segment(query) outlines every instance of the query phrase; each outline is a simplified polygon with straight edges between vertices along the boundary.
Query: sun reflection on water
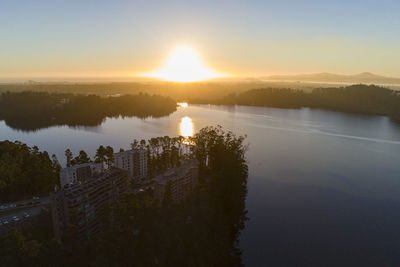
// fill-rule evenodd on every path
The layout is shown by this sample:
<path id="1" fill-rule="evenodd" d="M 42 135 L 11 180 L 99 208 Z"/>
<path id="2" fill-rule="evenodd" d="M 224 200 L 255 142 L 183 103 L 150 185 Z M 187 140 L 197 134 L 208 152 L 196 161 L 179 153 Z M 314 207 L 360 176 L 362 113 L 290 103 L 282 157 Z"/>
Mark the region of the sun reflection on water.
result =
<path id="1" fill-rule="evenodd" d="M 177 103 L 178 105 L 179 106 L 184 108 L 188 107 L 188 103 L 186 102 L 181 102 Z"/>
<path id="2" fill-rule="evenodd" d="M 191 118 L 186 116 L 182 118 L 180 123 L 179 126 L 180 131 L 180 135 L 184 137 L 192 137 L 194 133 L 194 126 Z"/>

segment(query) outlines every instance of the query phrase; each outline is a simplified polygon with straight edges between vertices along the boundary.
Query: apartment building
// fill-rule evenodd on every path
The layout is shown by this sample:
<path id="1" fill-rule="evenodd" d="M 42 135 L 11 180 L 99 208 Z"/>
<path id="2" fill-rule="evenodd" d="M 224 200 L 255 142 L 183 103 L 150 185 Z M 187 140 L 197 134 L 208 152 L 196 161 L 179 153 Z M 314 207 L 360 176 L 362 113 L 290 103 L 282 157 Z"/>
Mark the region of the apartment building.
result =
<path id="1" fill-rule="evenodd" d="M 117 201 L 121 195 L 127 191 L 130 181 L 129 175 L 127 171 L 116 168 L 112 168 L 102 173 L 94 176 L 81 183 L 68 184 L 59 191 L 50 194 L 52 217 L 55 237 L 59 238 L 68 232 L 68 225 L 76 225 L 78 234 L 81 239 L 87 239 L 100 232 L 105 229 L 105 221 L 107 214 L 107 207 Z"/>
<path id="2" fill-rule="evenodd" d="M 196 160 L 192 160 L 186 159 L 180 167 L 176 167 L 171 169 L 167 171 L 163 174 L 158 176 L 153 179 L 154 185 L 154 197 L 162 201 L 164 200 L 165 194 L 168 190 L 173 201 L 180 202 L 184 200 L 198 183 L 198 163 Z"/>
<path id="3" fill-rule="evenodd" d="M 114 167 L 120 168 L 128 171 L 132 179 L 139 180 L 147 177 L 147 151 L 144 149 L 134 149 L 131 150 L 120 152 L 114 154 Z"/>
<path id="4" fill-rule="evenodd" d="M 104 171 L 103 170 L 103 163 L 84 163 L 86 164 L 73 165 L 75 166 L 68 167 L 61 169 L 60 174 L 60 182 L 61 188 L 68 184 L 81 183 L 94 175 L 99 174 Z"/>

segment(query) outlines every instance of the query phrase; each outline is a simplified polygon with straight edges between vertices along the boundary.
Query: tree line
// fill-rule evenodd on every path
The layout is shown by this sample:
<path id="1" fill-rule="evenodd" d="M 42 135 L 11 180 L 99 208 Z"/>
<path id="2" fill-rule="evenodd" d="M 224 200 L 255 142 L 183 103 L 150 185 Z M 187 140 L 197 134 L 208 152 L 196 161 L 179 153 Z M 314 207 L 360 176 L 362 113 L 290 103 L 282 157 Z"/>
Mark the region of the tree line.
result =
<path id="1" fill-rule="evenodd" d="M 184 150 L 189 151 L 188 139 L 182 136 L 177 137 L 163 136 L 161 137 L 155 137 L 148 140 L 142 139 L 140 140 L 134 139 L 130 146 L 131 149 L 142 149 L 146 151 L 148 175 L 152 177 L 166 170 L 180 165 L 181 161 L 184 156 Z M 106 146 L 100 145 L 95 154 L 94 159 L 90 158 L 86 151 L 80 150 L 75 157 L 70 149 L 65 150 L 66 163 L 66 167 L 92 162 L 99 163 L 104 163 L 108 167 L 112 167 L 114 160 L 114 149 L 110 146 Z M 124 148 L 120 148 L 118 152 L 123 152 Z"/>
<path id="2" fill-rule="evenodd" d="M 80 150 L 77 156 L 75 157 L 74 157 L 72 152 L 69 148 L 65 150 L 66 162 L 66 167 L 70 167 L 76 165 L 88 163 L 93 162 L 98 163 L 102 163 L 107 165 L 107 167 L 111 167 L 113 165 L 114 159 L 114 151 L 112 147 L 108 146 L 104 147 L 103 145 L 100 145 L 98 149 L 97 148 L 96 153 L 94 157 L 94 161 L 92 160 L 84 150 Z"/>
<path id="3" fill-rule="evenodd" d="M 99 125 L 108 117 L 131 117 L 133 116 L 141 118 L 152 117 L 160 117 L 168 115 L 176 110 L 176 102 L 168 97 L 140 93 L 136 95 L 125 95 L 113 97 L 102 97 L 95 95 L 80 95 L 40 92 L 25 92 L 13 93 L 8 92 L 0 94 L 0 120 L 4 120 L 8 126 L 21 130 L 30 131 L 57 125 L 80 126 L 95 126 Z"/>
<path id="4" fill-rule="evenodd" d="M 162 137 L 158 137 L 152 138 L 148 140 L 134 140 L 131 144 L 131 149 L 142 149 L 146 150 L 147 155 L 148 169 L 149 176 L 152 177 L 164 171 L 173 167 L 180 166 L 181 159 L 184 155 L 183 151 L 186 147 L 187 150 L 187 139 L 181 136 L 175 137 L 164 136 Z"/>
<path id="5" fill-rule="evenodd" d="M 34 195 L 38 195 L 50 192 L 55 184 L 59 183 L 59 172 L 61 167 L 55 155 L 50 156 L 46 151 L 42 152 L 37 146 L 31 147 L 18 141 L 14 142 L 8 141 L 0 141 L 0 201 L 3 202 L 11 201 L 28 197 L 30 198 Z"/>
<path id="6" fill-rule="evenodd" d="M 52 190 L 55 185 L 59 184 L 59 174 L 61 166 L 57 158 L 54 154 L 50 157 L 47 151 L 40 151 L 37 146 L 30 147 L 18 141 L 13 142 L 5 140 L 0 142 L 0 202 L 12 201 L 39 194 L 46 194 Z M 133 149 L 141 148 L 146 150 L 148 162 L 148 171 L 150 176 L 154 176 L 170 168 L 180 165 L 183 154 L 181 153 L 186 141 L 185 137 L 173 137 L 165 136 L 163 137 L 158 137 L 147 140 L 133 140 L 131 147 Z M 92 160 L 86 151 L 80 150 L 75 157 L 70 149 L 65 150 L 66 162 L 66 167 L 92 162 L 105 164 L 108 167 L 112 167 L 114 160 L 114 149 L 110 146 L 106 146 L 100 145 L 96 151 L 94 158 Z"/>
<path id="7" fill-rule="evenodd" d="M 282 108 L 291 108 L 296 109 L 304 107 L 324 109 L 373 115 L 380 115 L 387 116 L 397 121 L 400 121 L 400 93 L 396 91 L 374 85 L 367 85 L 359 84 L 338 88 L 319 88 L 313 89 L 310 93 L 302 90 L 290 89 L 279 89 L 273 88 L 255 89 L 237 94 L 231 94 L 214 101 L 206 101 L 199 99 L 192 100 L 191 102 L 201 104 L 236 105 L 258 106 Z"/>

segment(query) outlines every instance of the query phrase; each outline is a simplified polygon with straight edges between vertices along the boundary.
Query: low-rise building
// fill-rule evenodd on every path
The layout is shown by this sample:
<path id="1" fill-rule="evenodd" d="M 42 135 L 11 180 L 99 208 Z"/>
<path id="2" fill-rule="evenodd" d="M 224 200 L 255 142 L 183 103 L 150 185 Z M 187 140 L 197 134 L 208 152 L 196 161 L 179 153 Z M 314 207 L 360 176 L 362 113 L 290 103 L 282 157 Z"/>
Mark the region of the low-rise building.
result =
<path id="1" fill-rule="evenodd" d="M 169 196 L 173 201 L 178 202 L 183 201 L 198 183 L 198 163 L 196 160 L 192 160 L 186 159 L 180 167 L 173 168 L 158 176 L 153 179 L 154 185 L 154 197 L 162 201 L 163 201 L 167 193 L 171 195 Z"/>
<path id="2" fill-rule="evenodd" d="M 147 151 L 144 149 L 134 149 L 126 151 L 120 152 L 114 154 L 114 167 L 120 168 L 128 171 L 131 177 L 136 180 L 139 180 L 147 177 L 148 172 L 147 171 Z"/>
<path id="3" fill-rule="evenodd" d="M 112 168 L 102 173 L 94 176 L 81 183 L 67 185 L 58 192 L 51 193 L 51 207 L 54 231 L 55 236 L 59 238 L 67 233 L 69 225 L 74 225 L 79 236 L 83 239 L 89 238 L 105 229 L 105 221 L 107 214 L 107 207 L 115 203 L 123 193 L 127 191 L 130 183 L 130 179 L 127 171 L 115 168 Z"/>
<path id="4" fill-rule="evenodd" d="M 103 170 L 103 163 L 86 163 L 82 164 L 76 165 L 69 167 L 68 167 L 61 169 L 60 174 L 60 182 L 61 188 L 68 184 L 72 184 L 82 182 L 91 177 L 94 175 L 99 174 L 104 171 Z"/>

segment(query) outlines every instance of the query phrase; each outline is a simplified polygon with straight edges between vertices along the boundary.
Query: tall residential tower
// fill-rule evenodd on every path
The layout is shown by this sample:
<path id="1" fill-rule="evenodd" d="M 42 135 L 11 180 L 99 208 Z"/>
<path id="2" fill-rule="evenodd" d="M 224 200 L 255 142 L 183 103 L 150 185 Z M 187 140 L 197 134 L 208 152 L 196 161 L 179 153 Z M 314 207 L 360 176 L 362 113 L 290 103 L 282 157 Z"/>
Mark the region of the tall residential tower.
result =
<path id="1" fill-rule="evenodd" d="M 53 220 L 54 234 L 58 239 L 68 232 L 70 226 L 74 226 L 80 239 L 87 239 L 104 230 L 106 226 L 107 208 L 118 200 L 121 195 L 127 191 L 130 183 L 130 179 L 127 171 L 115 168 L 111 169 L 90 178 L 80 183 L 68 184 L 59 191 L 50 194 L 51 202 L 51 207 Z"/>
<path id="2" fill-rule="evenodd" d="M 114 154 L 114 167 L 120 168 L 128 171 L 130 176 L 135 180 L 140 180 L 147 177 L 147 151 L 144 149 L 134 149 L 126 151 L 120 152 Z"/>

